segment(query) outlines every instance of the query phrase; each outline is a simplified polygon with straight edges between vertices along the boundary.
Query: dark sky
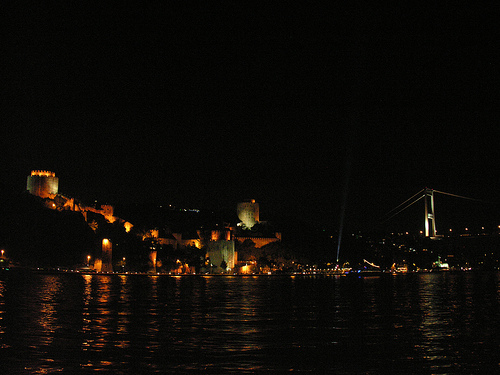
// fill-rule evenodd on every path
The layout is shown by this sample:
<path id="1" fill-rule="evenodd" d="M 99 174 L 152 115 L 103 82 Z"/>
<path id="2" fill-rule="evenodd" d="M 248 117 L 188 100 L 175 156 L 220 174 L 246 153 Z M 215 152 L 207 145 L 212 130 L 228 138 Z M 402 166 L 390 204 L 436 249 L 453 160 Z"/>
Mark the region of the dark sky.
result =
<path id="1" fill-rule="evenodd" d="M 493 31 L 497 21 L 494 10 L 472 5 L 439 6 L 410 8 L 406 3 L 389 7 L 367 2 L 325 8 L 316 5 L 221 3 L 209 5 L 165 5 L 155 1 L 115 6 L 102 2 L 91 5 L 74 3 L 7 7 L 6 42 L 2 59 L 7 65 L 1 148 L 4 191 L 22 190 L 31 168 L 53 170 L 60 179 L 59 192 L 87 199 L 97 197 L 112 203 L 128 201 L 170 203 L 210 208 L 233 207 L 241 199 L 254 198 L 261 203 L 261 219 L 287 214 L 337 226 L 344 189 L 347 183 L 346 223 L 352 228 L 364 228 L 425 186 L 481 199 L 500 201 L 498 182 L 498 123 L 499 101 L 498 42 Z"/>

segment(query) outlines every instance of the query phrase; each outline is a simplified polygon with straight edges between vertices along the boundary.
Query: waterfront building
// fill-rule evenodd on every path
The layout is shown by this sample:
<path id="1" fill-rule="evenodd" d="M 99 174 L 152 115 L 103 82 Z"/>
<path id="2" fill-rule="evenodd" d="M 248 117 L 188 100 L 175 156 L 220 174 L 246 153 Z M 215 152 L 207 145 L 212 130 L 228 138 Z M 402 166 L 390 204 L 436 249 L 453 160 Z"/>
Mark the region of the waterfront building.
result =
<path id="1" fill-rule="evenodd" d="M 112 259 L 112 244 L 110 240 L 106 238 L 102 240 L 102 266 L 101 271 L 104 272 L 113 272 Z"/>
<path id="2" fill-rule="evenodd" d="M 235 251 L 235 242 L 232 240 L 217 240 L 215 241 L 209 241 L 207 247 L 208 247 L 207 256 L 209 257 L 211 265 L 216 266 L 214 272 L 224 272 L 229 270 L 233 270 L 237 261 L 237 254 Z M 222 269 L 225 263 L 226 269 Z"/>

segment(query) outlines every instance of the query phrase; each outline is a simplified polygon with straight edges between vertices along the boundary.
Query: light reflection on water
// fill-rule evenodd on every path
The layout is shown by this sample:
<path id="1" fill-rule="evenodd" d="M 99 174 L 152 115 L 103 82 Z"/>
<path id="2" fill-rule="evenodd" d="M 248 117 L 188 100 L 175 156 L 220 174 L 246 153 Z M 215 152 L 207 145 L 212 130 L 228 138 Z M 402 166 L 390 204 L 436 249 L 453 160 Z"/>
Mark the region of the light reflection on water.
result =
<path id="1" fill-rule="evenodd" d="M 0 344 L 6 373 L 85 373 L 97 370 L 115 374 L 136 373 L 239 373 L 299 371 L 313 373 L 378 373 L 382 372 L 433 373 L 459 373 L 498 372 L 500 359 L 497 352 L 500 341 L 499 277 L 497 273 L 415 274 L 363 278 L 298 276 L 262 277 L 178 277 L 123 275 L 87 275 L 73 274 L 51 275 L 12 272 L 0 277 Z"/>

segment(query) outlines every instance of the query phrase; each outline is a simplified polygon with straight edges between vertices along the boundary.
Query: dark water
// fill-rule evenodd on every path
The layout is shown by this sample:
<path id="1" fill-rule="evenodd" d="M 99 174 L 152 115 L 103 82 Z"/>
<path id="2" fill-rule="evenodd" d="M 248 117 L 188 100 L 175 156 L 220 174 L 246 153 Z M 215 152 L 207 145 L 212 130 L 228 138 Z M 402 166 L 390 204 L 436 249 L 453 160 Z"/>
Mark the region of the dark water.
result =
<path id="1" fill-rule="evenodd" d="M 107 276 L 74 274 L 48 275 L 9 272 L 0 276 L 0 350 L 2 361 L 1 374 L 89 373 L 97 370 L 114 374 L 181 373 L 276 373 L 293 372 L 342 374 L 413 373 L 500 373 L 500 279 L 498 273 L 457 273 L 390 275 L 369 278 L 325 277 L 210 277 Z"/>

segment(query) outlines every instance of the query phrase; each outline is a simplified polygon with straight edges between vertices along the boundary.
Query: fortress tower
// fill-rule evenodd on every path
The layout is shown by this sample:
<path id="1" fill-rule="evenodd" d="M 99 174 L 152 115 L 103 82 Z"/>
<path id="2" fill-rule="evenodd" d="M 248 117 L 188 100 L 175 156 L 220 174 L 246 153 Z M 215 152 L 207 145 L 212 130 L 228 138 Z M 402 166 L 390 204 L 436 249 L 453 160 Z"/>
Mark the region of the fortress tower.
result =
<path id="1" fill-rule="evenodd" d="M 49 197 L 58 193 L 58 178 L 56 177 L 54 172 L 48 171 L 36 170 L 31 171 L 31 175 L 27 177 L 27 189 L 30 194 L 45 198 Z"/>
<path id="2" fill-rule="evenodd" d="M 255 224 L 259 222 L 259 204 L 253 199 L 248 201 L 242 202 L 237 204 L 237 213 L 238 217 L 244 225 L 248 229 L 252 228 Z"/>
<path id="3" fill-rule="evenodd" d="M 112 244 L 110 240 L 106 238 L 102 240 L 102 267 L 100 271 L 103 272 L 113 272 L 112 261 Z"/>

